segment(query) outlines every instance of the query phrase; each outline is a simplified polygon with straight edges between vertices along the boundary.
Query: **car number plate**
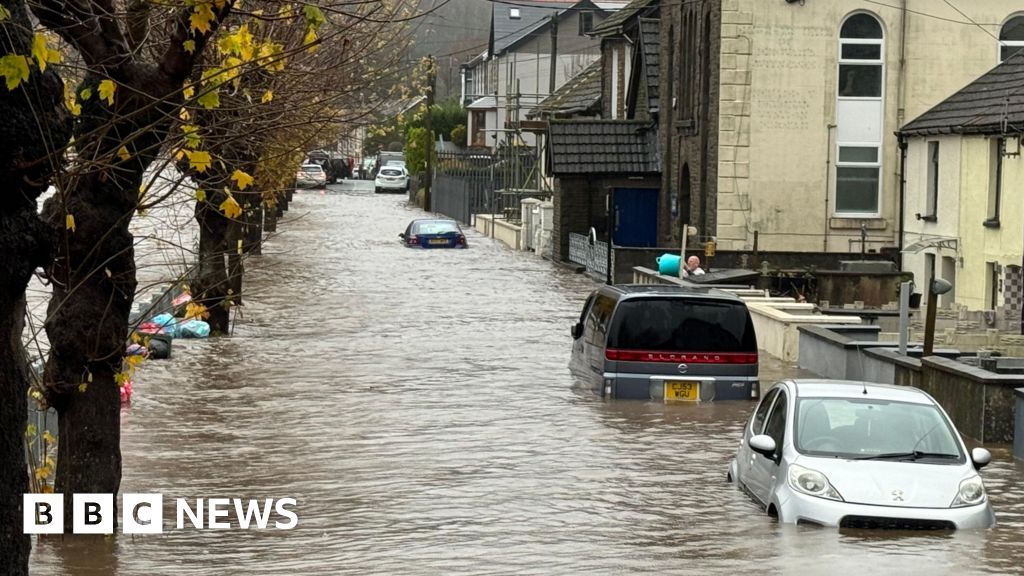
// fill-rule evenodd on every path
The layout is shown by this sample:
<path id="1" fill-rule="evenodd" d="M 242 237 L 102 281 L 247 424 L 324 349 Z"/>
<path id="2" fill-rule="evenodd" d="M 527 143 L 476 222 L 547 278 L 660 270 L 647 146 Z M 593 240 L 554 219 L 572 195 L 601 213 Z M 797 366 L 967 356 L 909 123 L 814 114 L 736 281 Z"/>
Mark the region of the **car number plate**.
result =
<path id="1" fill-rule="evenodd" d="M 690 381 L 665 381 L 664 388 L 664 399 L 666 402 L 673 401 L 684 401 L 695 402 L 699 401 L 700 382 Z"/>
<path id="2" fill-rule="evenodd" d="M 446 239 L 430 239 L 428 244 L 435 245 L 446 245 L 450 242 Z"/>

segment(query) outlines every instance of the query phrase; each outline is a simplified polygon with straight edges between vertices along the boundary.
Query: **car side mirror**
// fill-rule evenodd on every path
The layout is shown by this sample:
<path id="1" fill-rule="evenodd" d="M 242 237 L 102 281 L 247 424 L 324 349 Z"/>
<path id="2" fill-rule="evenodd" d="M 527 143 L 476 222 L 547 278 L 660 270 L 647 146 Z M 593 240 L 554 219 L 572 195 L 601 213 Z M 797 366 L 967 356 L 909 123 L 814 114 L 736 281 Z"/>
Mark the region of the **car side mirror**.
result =
<path id="1" fill-rule="evenodd" d="M 572 336 L 574 340 L 578 339 L 582 336 L 583 332 L 583 324 L 578 322 L 572 326 L 571 331 Z"/>
<path id="2" fill-rule="evenodd" d="M 767 458 L 774 460 L 777 447 L 775 440 L 770 436 L 762 434 L 751 437 L 748 442 L 749 447 L 755 452 Z"/>
<path id="3" fill-rule="evenodd" d="M 407 236 L 406 235 L 403 231 L 403 233 L 399 233 L 399 235 L 398 236 L 403 239 Z"/>
<path id="4" fill-rule="evenodd" d="M 991 454 L 987 449 L 981 448 L 974 448 L 971 452 L 971 458 L 975 468 L 979 470 L 988 465 L 991 461 Z"/>

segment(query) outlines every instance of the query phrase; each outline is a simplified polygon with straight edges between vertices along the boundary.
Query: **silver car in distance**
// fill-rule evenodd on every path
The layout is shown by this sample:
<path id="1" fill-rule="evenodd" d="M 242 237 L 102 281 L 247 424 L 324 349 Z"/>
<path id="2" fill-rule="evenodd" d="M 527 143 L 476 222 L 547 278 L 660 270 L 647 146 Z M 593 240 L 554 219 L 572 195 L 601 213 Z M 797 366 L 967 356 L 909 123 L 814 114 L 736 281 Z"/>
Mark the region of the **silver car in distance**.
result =
<path id="1" fill-rule="evenodd" d="M 929 395 L 919 389 L 857 382 L 818 380 L 789 380 L 776 383 L 763 397 L 744 429 L 735 458 L 731 462 L 727 477 L 781 522 L 851 528 L 874 528 L 904 530 L 945 530 L 992 527 L 996 520 L 978 471 L 992 460 L 989 451 L 978 447 L 969 453 L 960 436 L 941 407 Z"/>

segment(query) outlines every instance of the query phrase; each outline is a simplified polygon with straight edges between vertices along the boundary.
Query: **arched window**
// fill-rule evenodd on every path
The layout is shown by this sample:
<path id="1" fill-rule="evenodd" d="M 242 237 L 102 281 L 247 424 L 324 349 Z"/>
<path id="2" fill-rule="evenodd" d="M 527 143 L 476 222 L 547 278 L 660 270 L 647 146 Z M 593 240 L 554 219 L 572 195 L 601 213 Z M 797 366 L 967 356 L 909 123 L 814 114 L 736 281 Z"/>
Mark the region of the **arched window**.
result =
<path id="1" fill-rule="evenodd" d="M 881 97 L 883 64 L 883 37 L 881 25 L 875 18 L 867 14 L 857 14 L 847 19 L 841 29 L 841 43 L 839 97 Z"/>
<path id="2" fill-rule="evenodd" d="M 845 20 L 840 29 L 836 113 L 837 119 L 835 205 L 833 210 L 837 216 L 860 217 L 878 216 L 880 210 L 882 143 L 884 112 L 884 35 L 882 26 L 878 19 L 868 13 L 856 13 Z"/>
<path id="3" fill-rule="evenodd" d="M 999 37 L 1000 43 L 1000 62 L 1004 61 L 1011 56 L 1024 48 L 1024 15 L 1019 15 L 1011 18 L 1002 26 Z"/>

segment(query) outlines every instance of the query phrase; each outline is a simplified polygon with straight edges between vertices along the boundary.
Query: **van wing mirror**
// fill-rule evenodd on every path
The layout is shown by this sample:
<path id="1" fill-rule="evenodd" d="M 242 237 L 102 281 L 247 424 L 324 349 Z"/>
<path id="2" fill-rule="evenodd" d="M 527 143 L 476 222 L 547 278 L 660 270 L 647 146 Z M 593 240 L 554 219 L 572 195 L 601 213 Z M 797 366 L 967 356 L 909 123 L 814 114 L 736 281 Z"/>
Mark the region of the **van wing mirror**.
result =
<path id="1" fill-rule="evenodd" d="M 574 340 L 578 339 L 582 336 L 583 332 L 583 324 L 578 322 L 572 326 L 571 331 L 572 336 Z"/>

